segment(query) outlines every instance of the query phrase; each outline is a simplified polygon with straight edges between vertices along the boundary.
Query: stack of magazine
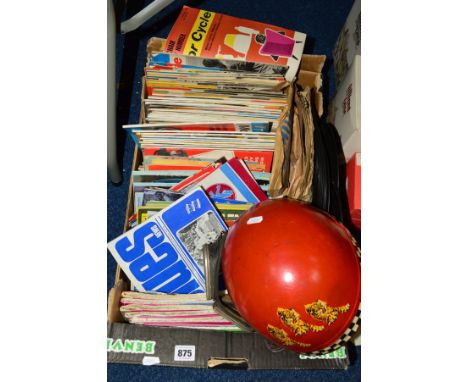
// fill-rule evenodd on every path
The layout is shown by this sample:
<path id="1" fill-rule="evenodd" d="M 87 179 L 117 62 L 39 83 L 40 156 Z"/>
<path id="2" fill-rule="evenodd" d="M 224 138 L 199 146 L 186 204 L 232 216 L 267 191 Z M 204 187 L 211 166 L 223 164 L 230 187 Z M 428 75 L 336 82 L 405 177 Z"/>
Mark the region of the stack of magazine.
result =
<path id="1" fill-rule="evenodd" d="M 143 163 L 132 176 L 139 193 L 135 201 L 135 212 L 140 206 L 143 182 L 152 187 L 160 187 L 178 191 L 185 187 L 186 178 L 205 176 L 219 165 L 219 160 L 241 159 L 256 182 L 265 193 L 269 188 L 278 122 L 289 111 L 288 94 L 288 83 L 296 77 L 306 38 L 303 33 L 267 24 L 184 6 L 166 40 L 159 44 L 148 44 L 148 58 L 145 74 L 146 93 L 144 99 L 142 123 L 124 126 L 141 149 L 144 157 Z M 231 192 L 228 200 L 238 200 Z M 219 197 L 225 197 L 221 189 Z"/>
<path id="2" fill-rule="evenodd" d="M 191 294 L 179 294 L 175 295 L 167 294 L 152 294 L 128 291 L 122 293 L 121 304 L 120 310 L 123 317 L 131 323 L 136 324 L 141 324 L 147 326 L 156 326 L 179 327 L 200 329 L 239 331 L 240 329 L 230 321 L 214 311 L 213 306 L 213 301 L 207 301 L 205 293 Z"/>
<path id="3" fill-rule="evenodd" d="M 128 231 L 108 244 L 108 249 L 131 282 L 131 292 L 124 292 L 121 309 L 122 315 L 131 323 L 147 325 L 176 326 L 233 330 L 237 327 L 214 313 L 211 300 L 206 299 L 204 246 L 215 242 L 250 207 L 268 198 L 268 189 L 274 154 L 277 122 L 288 112 L 288 81 L 295 79 L 305 41 L 305 34 L 270 25 L 236 18 L 208 11 L 184 7 L 167 39 L 156 49 L 150 49 L 145 75 L 146 95 L 144 102 L 142 124 L 124 126 L 141 149 L 143 159 L 138 169 L 132 173 L 134 215 L 129 218 Z M 166 310 L 160 307 L 169 304 Z"/>

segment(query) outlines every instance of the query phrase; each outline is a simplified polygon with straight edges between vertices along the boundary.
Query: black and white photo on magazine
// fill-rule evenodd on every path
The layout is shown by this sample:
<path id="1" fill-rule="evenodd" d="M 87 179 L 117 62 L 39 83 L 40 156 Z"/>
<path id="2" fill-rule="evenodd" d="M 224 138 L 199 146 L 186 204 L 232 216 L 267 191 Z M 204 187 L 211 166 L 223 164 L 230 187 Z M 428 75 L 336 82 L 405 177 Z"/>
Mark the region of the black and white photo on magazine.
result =
<path id="1" fill-rule="evenodd" d="M 179 230 L 177 233 L 178 238 L 182 241 L 187 250 L 194 259 L 200 268 L 204 269 L 203 247 L 207 244 L 213 243 L 224 230 L 224 229 L 213 212 L 209 211 L 202 215 L 197 219 Z"/>

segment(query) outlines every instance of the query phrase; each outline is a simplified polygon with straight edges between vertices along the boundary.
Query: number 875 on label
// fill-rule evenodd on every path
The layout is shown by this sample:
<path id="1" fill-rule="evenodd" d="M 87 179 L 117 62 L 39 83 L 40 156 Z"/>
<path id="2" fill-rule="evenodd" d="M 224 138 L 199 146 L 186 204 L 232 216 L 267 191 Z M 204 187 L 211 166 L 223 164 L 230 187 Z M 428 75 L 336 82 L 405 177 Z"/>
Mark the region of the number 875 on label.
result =
<path id="1" fill-rule="evenodd" d="M 174 357 L 174 361 L 195 361 L 195 346 L 193 345 L 177 345 L 175 346 Z"/>

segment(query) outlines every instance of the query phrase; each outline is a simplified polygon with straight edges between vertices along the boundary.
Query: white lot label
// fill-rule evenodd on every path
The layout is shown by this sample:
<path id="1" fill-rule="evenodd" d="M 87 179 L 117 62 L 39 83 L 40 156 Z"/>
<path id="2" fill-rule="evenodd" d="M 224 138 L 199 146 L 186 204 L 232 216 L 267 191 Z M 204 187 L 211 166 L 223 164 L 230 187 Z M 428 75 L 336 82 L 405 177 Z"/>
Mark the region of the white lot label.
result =
<path id="1" fill-rule="evenodd" d="M 175 346 L 174 359 L 176 361 L 195 361 L 195 346 L 193 345 L 177 345 Z"/>
<path id="2" fill-rule="evenodd" d="M 159 357 L 149 356 L 144 356 L 142 360 L 142 364 L 146 366 L 150 366 L 159 364 L 160 362 L 160 361 Z"/>

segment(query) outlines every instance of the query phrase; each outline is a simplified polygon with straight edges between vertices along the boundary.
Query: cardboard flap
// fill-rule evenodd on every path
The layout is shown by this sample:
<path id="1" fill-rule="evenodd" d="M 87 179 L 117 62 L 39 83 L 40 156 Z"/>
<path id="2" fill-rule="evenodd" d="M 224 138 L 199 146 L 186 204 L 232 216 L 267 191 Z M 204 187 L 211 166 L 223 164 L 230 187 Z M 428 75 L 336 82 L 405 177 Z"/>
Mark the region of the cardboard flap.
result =
<path id="1" fill-rule="evenodd" d="M 220 358 L 213 357 L 208 360 L 207 365 L 208 368 L 231 369 L 248 369 L 248 360 L 244 358 Z"/>
<path id="2" fill-rule="evenodd" d="M 314 72 L 308 71 L 301 71 L 298 76 L 298 78 L 297 83 L 303 87 L 304 89 L 307 85 L 308 86 L 316 90 L 320 90 L 322 87 L 322 78 L 321 73 Z"/>
<path id="3" fill-rule="evenodd" d="M 326 55 L 313 55 L 303 54 L 302 59 L 300 67 L 300 71 L 304 70 L 307 71 L 315 72 L 320 73 L 322 70 L 326 60 Z"/>
<path id="4" fill-rule="evenodd" d="M 109 322 L 125 322 L 120 312 L 119 306 L 120 304 L 120 298 L 123 290 L 129 289 L 122 278 L 115 283 L 114 287 L 110 290 L 108 298 L 108 313 L 107 318 Z"/>
<path id="5" fill-rule="evenodd" d="M 321 91 L 322 85 L 322 76 L 320 72 L 316 72 L 301 70 L 298 76 L 297 83 L 303 88 L 309 86 L 311 89 L 311 91 L 314 95 L 314 102 L 319 116 L 322 116 L 323 112 L 323 95 Z"/>

